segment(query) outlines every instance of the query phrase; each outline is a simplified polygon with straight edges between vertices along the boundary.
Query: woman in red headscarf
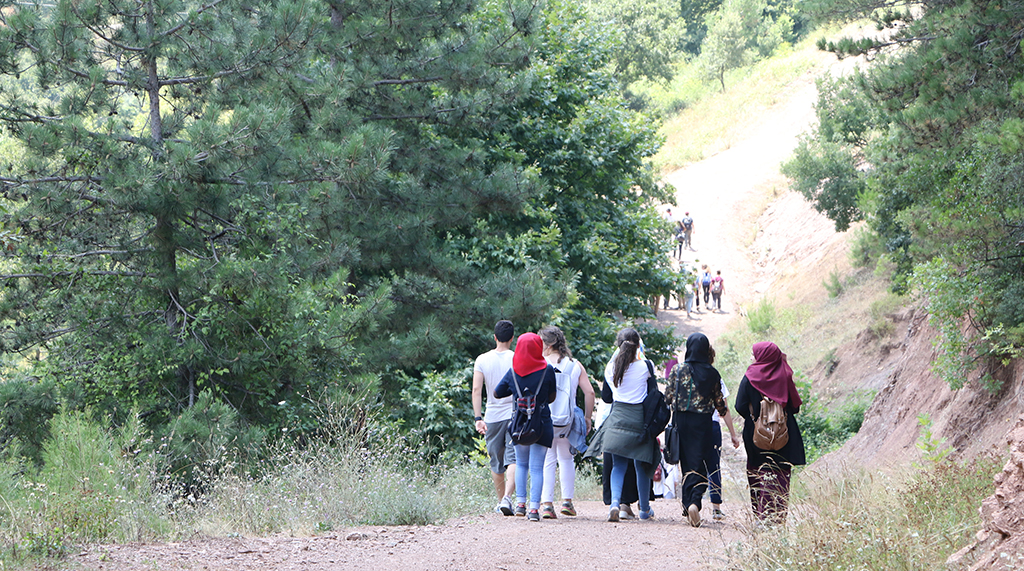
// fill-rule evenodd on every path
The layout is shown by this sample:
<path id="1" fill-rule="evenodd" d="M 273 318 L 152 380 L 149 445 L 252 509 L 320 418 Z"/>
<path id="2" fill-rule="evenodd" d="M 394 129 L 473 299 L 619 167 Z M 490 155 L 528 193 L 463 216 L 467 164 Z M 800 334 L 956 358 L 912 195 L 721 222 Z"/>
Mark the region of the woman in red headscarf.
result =
<path id="1" fill-rule="evenodd" d="M 542 431 L 538 442 L 530 445 L 515 444 L 516 468 L 515 476 L 517 503 L 515 511 L 516 515 L 527 515 L 529 521 L 540 521 L 539 506 L 542 493 L 544 464 L 547 453 L 552 444 L 554 434 L 549 405 L 555 401 L 557 394 L 555 372 L 543 355 L 543 341 L 537 333 L 525 333 L 517 339 L 512 367 L 495 387 L 494 394 L 498 399 L 515 394 L 519 396 L 536 395 L 536 413 L 540 418 Z M 529 512 L 526 511 L 526 502 L 528 474 L 530 482 L 530 494 Z"/>
<path id="2" fill-rule="evenodd" d="M 786 355 L 772 342 L 760 342 L 753 345 L 754 363 L 749 366 L 738 388 L 735 409 L 744 419 L 743 439 L 747 456 L 747 472 L 753 511 L 758 520 L 767 523 L 785 523 L 790 485 L 792 465 L 805 465 L 806 460 L 803 442 L 795 417 L 802 403 L 793 380 L 793 372 L 786 360 Z M 761 403 L 763 396 L 784 405 L 789 439 L 787 444 L 777 451 L 767 451 L 757 448 L 753 442 L 755 419 L 760 415 Z"/>

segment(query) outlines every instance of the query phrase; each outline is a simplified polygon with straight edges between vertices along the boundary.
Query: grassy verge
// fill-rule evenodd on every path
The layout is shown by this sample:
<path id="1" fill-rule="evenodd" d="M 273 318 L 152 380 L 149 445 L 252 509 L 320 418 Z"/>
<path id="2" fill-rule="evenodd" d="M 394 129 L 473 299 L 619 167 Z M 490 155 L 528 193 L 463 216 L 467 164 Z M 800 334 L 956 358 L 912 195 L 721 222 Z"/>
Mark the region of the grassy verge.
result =
<path id="1" fill-rule="evenodd" d="M 666 143 L 654 159 L 655 165 L 663 171 L 672 170 L 703 159 L 727 149 L 749 130 L 750 123 L 758 121 L 765 111 L 779 101 L 781 97 L 792 85 L 829 61 L 829 57 L 816 50 L 813 40 L 807 39 L 788 49 L 783 49 L 775 56 L 749 67 L 733 70 L 726 75 L 727 91 L 721 92 L 718 85 L 701 81 L 696 66 L 688 62 L 678 64 L 675 79 L 669 84 L 642 84 L 634 86 L 635 90 L 648 98 L 657 112 L 666 119 L 662 128 Z"/>
<path id="2" fill-rule="evenodd" d="M 910 570 L 942 568 L 947 558 L 961 546 L 969 543 L 980 522 L 977 506 L 991 491 L 993 477 L 1001 467 L 1001 460 L 984 455 L 964 464 L 943 459 L 913 474 L 898 475 L 867 473 L 840 478 L 799 478 L 794 493 L 788 525 L 752 533 L 746 541 L 732 545 L 728 550 L 728 568 L 736 571 L 774 569 L 831 570 L 861 570 L 865 569 Z"/>
<path id="3" fill-rule="evenodd" d="M 137 424 L 112 433 L 83 413 L 60 413 L 53 421 L 53 438 L 46 445 L 45 464 L 39 469 L 10 458 L 0 474 L 0 569 L 47 567 L 85 543 L 180 539 L 198 532 L 214 535 L 313 534 L 348 525 L 423 525 L 494 508 L 493 488 L 486 467 L 476 460 L 453 458 L 426 464 L 420 451 L 383 423 L 370 423 L 357 429 L 341 421 L 333 424 L 338 428 L 313 447 L 280 449 L 268 453 L 258 466 L 208 465 L 205 479 L 185 490 L 163 474 L 158 455 L 138 453 L 146 436 Z"/>

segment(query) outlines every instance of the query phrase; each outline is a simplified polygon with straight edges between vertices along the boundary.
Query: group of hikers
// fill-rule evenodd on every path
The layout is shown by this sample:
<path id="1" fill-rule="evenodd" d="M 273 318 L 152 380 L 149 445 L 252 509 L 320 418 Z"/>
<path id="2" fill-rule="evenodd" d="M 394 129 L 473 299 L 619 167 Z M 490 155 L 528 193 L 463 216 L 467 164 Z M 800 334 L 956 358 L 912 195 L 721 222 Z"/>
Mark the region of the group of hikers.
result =
<path id="1" fill-rule="evenodd" d="M 721 274 L 721 270 L 716 270 L 716 274 L 712 275 L 707 264 L 702 264 L 700 270 L 691 272 L 692 280 L 684 276 L 682 291 L 676 293 L 679 301 L 679 309 L 685 309 L 688 319 L 693 312 L 700 312 L 701 297 L 703 296 L 704 304 L 711 312 L 722 312 L 721 302 L 724 291 L 724 279 Z M 663 297 L 663 308 L 669 310 L 670 292 Z"/>
<path id="2" fill-rule="evenodd" d="M 692 251 L 692 235 L 694 231 L 694 221 L 689 212 L 685 212 L 683 217 L 677 219 L 673 215 L 670 207 L 665 213 L 666 219 L 673 224 L 675 248 L 672 253 L 682 266 L 680 270 L 679 290 L 674 292 L 678 301 L 678 309 L 685 309 L 689 319 L 694 311 L 700 313 L 701 297 L 703 297 L 704 306 L 713 313 L 722 311 L 721 299 L 724 292 L 724 280 L 719 269 L 713 275 L 705 263 L 699 270 L 682 265 L 683 246 Z M 669 291 L 662 296 L 663 309 L 669 309 L 670 301 L 673 292 Z"/>
<path id="3" fill-rule="evenodd" d="M 651 505 L 653 481 L 666 472 L 663 448 L 677 458 L 681 481 L 678 495 L 686 518 L 693 527 L 701 526 L 702 499 L 710 487 L 714 521 L 723 519 L 720 469 L 721 423 L 725 423 L 735 448 L 742 442 L 747 456 L 746 468 L 753 514 L 761 524 L 785 523 L 792 466 L 805 464 L 804 446 L 794 417 L 802 403 L 784 353 L 772 342 L 755 343 L 752 348 L 753 359 L 739 385 L 733 409 L 744 419 L 742 438 L 736 434 L 726 399 L 729 393 L 714 363 L 716 354 L 707 336 L 695 332 L 687 338 L 681 363 L 677 357 L 665 363 L 665 399 L 671 411 L 671 429 L 659 436 L 649 434 L 644 404 L 649 393 L 660 390 L 652 361 L 646 359 L 640 334 L 629 326 L 618 331 L 614 353 L 606 366 L 600 393 L 602 405 L 595 407 L 596 394 L 581 363 L 572 357 L 562 330 L 553 326 L 519 336 L 513 352 L 514 325 L 503 319 L 494 326 L 495 349 L 480 355 L 475 362 L 472 397 L 476 430 L 485 437 L 498 504 L 494 510 L 508 516 L 524 516 L 531 521 L 578 515 L 573 502 L 575 490 L 574 453 L 602 459 L 608 522 L 632 517 L 647 520 L 655 516 Z M 779 404 L 784 411 L 788 440 L 779 450 L 760 449 L 755 444 L 755 421 L 761 414 L 762 402 Z M 509 428 L 518 409 L 527 405 L 540 422 L 535 441 L 518 444 Z M 560 471 L 561 503 L 557 512 L 554 505 L 556 463 Z M 576 406 L 577 390 L 582 391 L 584 407 Z M 638 515 L 629 506 L 635 501 L 638 505 Z M 596 428 L 588 446 L 586 437 Z M 486 410 L 480 412 L 486 394 Z"/>

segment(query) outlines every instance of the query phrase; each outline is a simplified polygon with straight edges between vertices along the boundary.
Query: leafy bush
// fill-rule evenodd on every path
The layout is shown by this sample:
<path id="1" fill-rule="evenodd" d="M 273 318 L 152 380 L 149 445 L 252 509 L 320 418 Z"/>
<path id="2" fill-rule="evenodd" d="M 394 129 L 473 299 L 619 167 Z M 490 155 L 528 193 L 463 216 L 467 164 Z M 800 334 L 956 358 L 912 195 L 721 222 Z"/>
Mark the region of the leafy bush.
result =
<path id="1" fill-rule="evenodd" d="M 873 394 L 869 393 L 854 394 L 839 408 L 823 406 L 819 398 L 812 393 L 810 380 L 802 373 L 796 370 L 794 377 L 803 400 L 803 405 L 797 419 L 804 442 L 808 463 L 829 452 L 836 449 L 858 432 L 863 422 L 864 415 L 873 398 Z"/>
<path id="2" fill-rule="evenodd" d="M 161 513 L 167 498 L 155 492 L 161 485 L 154 477 L 152 456 L 142 453 L 141 448 L 145 443 L 139 422 L 134 420 L 115 432 L 103 428 L 103 423 L 91 417 L 87 412 L 62 410 L 51 419 L 41 453 L 41 464 L 37 467 L 8 457 L 0 475 L 0 496 L 4 501 L 0 516 L 0 544 L 16 559 L 21 556 L 62 557 L 75 545 L 85 542 L 138 540 L 166 529 L 166 514 Z M 5 553 L 0 559 L 0 567 L 4 566 Z"/>
<path id="3" fill-rule="evenodd" d="M 776 316 L 777 311 L 773 301 L 762 298 L 748 311 L 747 318 L 747 324 L 750 331 L 756 335 L 763 335 L 772 330 Z"/>
<path id="4" fill-rule="evenodd" d="M 416 380 L 400 373 L 404 378 L 401 384 L 405 387 L 401 392 L 402 412 L 401 417 L 403 429 L 413 442 L 420 442 L 421 452 L 425 458 L 436 459 L 444 452 L 465 456 L 474 449 L 474 437 L 476 433 L 470 426 L 473 416 L 471 396 L 472 378 L 472 369 L 467 368 L 449 372 L 431 372 Z"/>
<path id="5" fill-rule="evenodd" d="M 159 453 L 163 470 L 169 475 L 182 493 L 197 496 L 222 472 L 259 458 L 267 436 L 261 428 L 246 424 L 235 410 L 225 402 L 215 400 L 210 392 L 203 392 L 199 397 L 195 405 L 185 410 L 162 429 L 166 432 L 158 439 Z"/>
<path id="6" fill-rule="evenodd" d="M 832 270 L 829 275 L 829 279 L 822 282 L 823 287 L 825 287 L 828 292 L 830 298 L 835 298 L 840 296 L 844 290 L 844 285 L 840 278 L 837 270 Z"/>
<path id="7" fill-rule="evenodd" d="M 67 403 L 71 399 L 63 396 L 56 383 L 51 380 L 42 380 L 31 378 L 15 378 L 0 383 L 0 442 L 0 450 L 5 450 L 17 441 L 19 445 L 19 453 L 36 463 L 41 462 L 43 443 L 48 436 L 48 421 L 59 411 L 61 401 Z"/>

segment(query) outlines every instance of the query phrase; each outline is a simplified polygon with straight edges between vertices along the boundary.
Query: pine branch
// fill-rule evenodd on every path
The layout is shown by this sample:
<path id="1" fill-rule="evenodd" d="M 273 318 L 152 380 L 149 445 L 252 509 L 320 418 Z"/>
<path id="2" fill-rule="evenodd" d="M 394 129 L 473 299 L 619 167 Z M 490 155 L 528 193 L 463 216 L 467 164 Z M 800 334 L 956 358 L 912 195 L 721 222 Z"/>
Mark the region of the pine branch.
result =
<path id="1" fill-rule="evenodd" d="M 0 121 L 14 123 L 28 122 L 31 123 L 45 123 L 63 120 L 61 117 L 54 117 L 29 113 L 21 109 L 12 107 L 5 105 L 0 105 L 0 107 L 3 111 L 23 116 L 23 118 L 0 116 Z"/>
<path id="2" fill-rule="evenodd" d="M 123 255 L 140 253 L 150 251 L 152 251 L 152 248 L 143 248 L 135 250 L 99 250 L 91 251 L 70 255 L 56 255 L 57 258 L 75 259 L 89 256 L 112 255 Z"/>
<path id="3" fill-rule="evenodd" d="M 412 79 L 402 80 L 396 79 L 380 80 L 372 83 L 373 86 L 390 85 L 399 85 L 434 82 L 443 80 L 443 77 L 438 76 L 436 77 L 418 79 Z"/>
<path id="4" fill-rule="evenodd" d="M 66 277 L 83 275 L 96 276 L 135 277 L 154 277 L 146 272 L 128 272 L 106 271 L 63 271 L 50 274 L 40 273 L 10 274 L 0 274 L 0 279 L 6 280 L 7 279 L 44 278 Z"/>
<path id="5" fill-rule="evenodd" d="M 175 34 L 186 26 L 192 23 L 190 19 L 186 19 L 180 23 L 180 24 L 160 33 L 160 36 L 165 37 Z M 215 1 L 199 8 L 195 13 L 195 15 L 201 15 L 206 11 L 215 7 L 225 0 L 215 0 Z"/>
<path id="6" fill-rule="evenodd" d="M 37 184 L 60 182 L 87 182 L 101 184 L 104 179 L 99 177 L 85 176 L 68 177 L 60 176 L 54 176 L 50 177 L 45 177 L 34 179 L 19 179 L 0 177 L 0 182 L 14 187 Z"/>

